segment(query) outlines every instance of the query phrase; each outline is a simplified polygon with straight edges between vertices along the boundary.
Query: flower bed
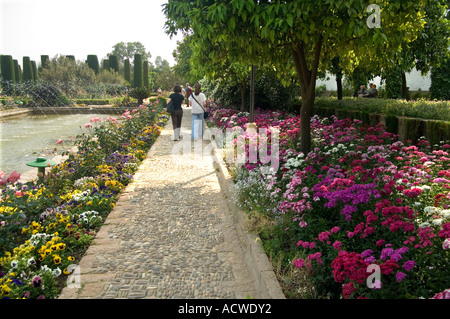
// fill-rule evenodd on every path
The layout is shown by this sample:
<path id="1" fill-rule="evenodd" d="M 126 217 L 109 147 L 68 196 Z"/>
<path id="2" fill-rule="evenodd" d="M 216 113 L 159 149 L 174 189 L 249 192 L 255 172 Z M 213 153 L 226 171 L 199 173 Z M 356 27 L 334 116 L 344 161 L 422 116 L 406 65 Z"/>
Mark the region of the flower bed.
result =
<path id="1" fill-rule="evenodd" d="M 244 165 L 232 165 L 230 171 L 235 178 L 236 200 L 240 207 L 248 211 L 255 221 L 263 221 L 257 226 L 264 248 L 279 269 L 279 279 L 287 298 L 450 298 L 450 268 L 448 263 L 450 247 L 450 143 L 442 142 L 433 147 L 422 138 L 417 145 L 399 142 L 398 136 L 386 132 L 382 126 L 370 127 L 357 120 L 315 117 L 310 120 L 313 137 L 313 151 L 305 155 L 298 150 L 300 118 L 280 113 L 256 111 L 255 122 L 259 128 L 279 127 L 280 133 L 279 169 L 267 175 L 262 158 L 256 163 L 247 161 Z M 248 121 L 248 114 L 217 107 L 212 109 L 210 122 L 223 130 L 235 127 L 243 128 Z M 247 154 L 249 148 L 250 134 L 247 134 Z"/>
<path id="2" fill-rule="evenodd" d="M 1 177 L 3 185 L 0 198 L 0 298 L 56 298 L 68 281 L 79 260 L 86 250 L 108 214 L 113 208 L 122 190 L 132 181 L 134 173 L 161 131 L 161 125 L 169 118 L 158 101 L 148 105 L 142 105 L 135 109 L 124 113 L 121 120 L 109 117 L 105 119 L 95 118 L 85 125 L 84 132 L 78 136 L 76 144 L 78 151 L 70 154 L 66 161 L 50 169 L 42 185 L 35 181 L 24 184 L 18 183 L 17 174 L 12 173 L 7 177 L 3 172 Z"/>

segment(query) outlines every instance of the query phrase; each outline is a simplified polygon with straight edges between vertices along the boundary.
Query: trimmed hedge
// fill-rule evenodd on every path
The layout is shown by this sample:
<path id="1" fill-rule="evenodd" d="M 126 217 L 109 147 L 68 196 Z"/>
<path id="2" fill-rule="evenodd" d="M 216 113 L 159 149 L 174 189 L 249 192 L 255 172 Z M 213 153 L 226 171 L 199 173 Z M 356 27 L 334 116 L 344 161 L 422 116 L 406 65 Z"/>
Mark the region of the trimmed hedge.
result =
<path id="1" fill-rule="evenodd" d="M 345 98 L 339 101 L 335 98 L 323 98 L 316 98 L 315 103 L 315 107 L 324 107 L 334 109 L 360 111 L 371 113 L 383 114 L 387 116 L 400 116 L 445 121 L 450 121 L 450 101 L 430 101 L 422 100 L 412 101 L 387 99 Z"/>
<path id="2" fill-rule="evenodd" d="M 107 99 L 76 99 L 75 102 L 76 104 L 95 105 L 108 105 L 113 104 L 111 100 Z"/>

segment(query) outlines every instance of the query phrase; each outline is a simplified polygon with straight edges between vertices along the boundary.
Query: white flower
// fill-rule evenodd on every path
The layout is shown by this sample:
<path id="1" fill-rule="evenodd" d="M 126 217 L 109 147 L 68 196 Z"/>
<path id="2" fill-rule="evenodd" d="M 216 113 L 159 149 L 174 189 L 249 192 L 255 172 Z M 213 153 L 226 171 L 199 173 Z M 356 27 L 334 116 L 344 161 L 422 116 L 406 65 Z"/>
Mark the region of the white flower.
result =
<path id="1" fill-rule="evenodd" d="M 18 261 L 16 260 L 11 261 L 11 264 L 10 264 L 13 269 L 17 268 L 18 265 Z"/>
<path id="2" fill-rule="evenodd" d="M 55 277 L 59 277 L 57 276 L 61 275 L 62 272 L 60 268 L 57 268 L 52 271 L 52 276 Z"/>
<path id="3" fill-rule="evenodd" d="M 450 219 L 450 209 L 446 209 L 448 210 L 443 210 L 442 209 L 441 214 L 444 219 Z"/>
<path id="4" fill-rule="evenodd" d="M 29 258 L 27 261 L 27 265 L 30 266 L 36 264 L 35 258 L 33 257 Z"/>
<path id="5" fill-rule="evenodd" d="M 442 225 L 443 219 L 439 218 L 440 219 L 436 219 L 432 221 L 433 225 L 438 226 Z"/>

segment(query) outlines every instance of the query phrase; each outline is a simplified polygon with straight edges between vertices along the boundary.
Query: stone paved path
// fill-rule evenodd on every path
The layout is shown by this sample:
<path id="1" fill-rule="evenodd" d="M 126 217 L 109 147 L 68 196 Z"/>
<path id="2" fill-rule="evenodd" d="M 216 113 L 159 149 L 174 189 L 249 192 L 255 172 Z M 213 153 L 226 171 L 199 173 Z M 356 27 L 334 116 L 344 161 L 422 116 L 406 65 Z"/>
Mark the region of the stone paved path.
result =
<path id="1" fill-rule="evenodd" d="M 191 143 L 190 137 L 191 109 L 185 109 L 182 128 L 183 142 L 171 141 L 172 127 L 170 120 L 135 176 L 135 181 L 129 185 L 79 264 L 81 273 L 81 289 L 64 287 L 60 299 L 145 298 L 178 298 L 189 299 L 194 298 L 221 299 L 259 297 L 244 259 L 244 250 L 221 190 L 211 154 L 198 155 L 201 149 L 207 147 L 207 141 L 196 141 Z M 173 155 L 174 150 L 179 150 L 179 154 Z"/>

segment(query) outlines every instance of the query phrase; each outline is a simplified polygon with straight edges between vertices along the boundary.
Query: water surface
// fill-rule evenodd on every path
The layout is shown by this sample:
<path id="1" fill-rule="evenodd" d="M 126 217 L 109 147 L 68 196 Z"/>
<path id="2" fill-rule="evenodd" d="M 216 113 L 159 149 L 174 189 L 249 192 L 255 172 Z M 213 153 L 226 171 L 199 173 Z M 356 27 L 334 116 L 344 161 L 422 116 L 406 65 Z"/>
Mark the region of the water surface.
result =
<path id="1" fill-rule="evenodd" d="M 99 117 L 104 120 L 108 115 L 102 114 L 91 114 L 59 115 L 31 115 L 15 118 L 0 120 L 0 170 L 9 173 L 13 171 L 23 173 L 33 168 L 26 165 L 26 163 L 34 160 L 38 157 L 42 156 L 49 159 L 73 147 L 73 142 L 76 136 L 88 130 L 83 127 L 94 117 Z M 58 139 L 64 140 L 62 144 L 57 144 Z"/>

